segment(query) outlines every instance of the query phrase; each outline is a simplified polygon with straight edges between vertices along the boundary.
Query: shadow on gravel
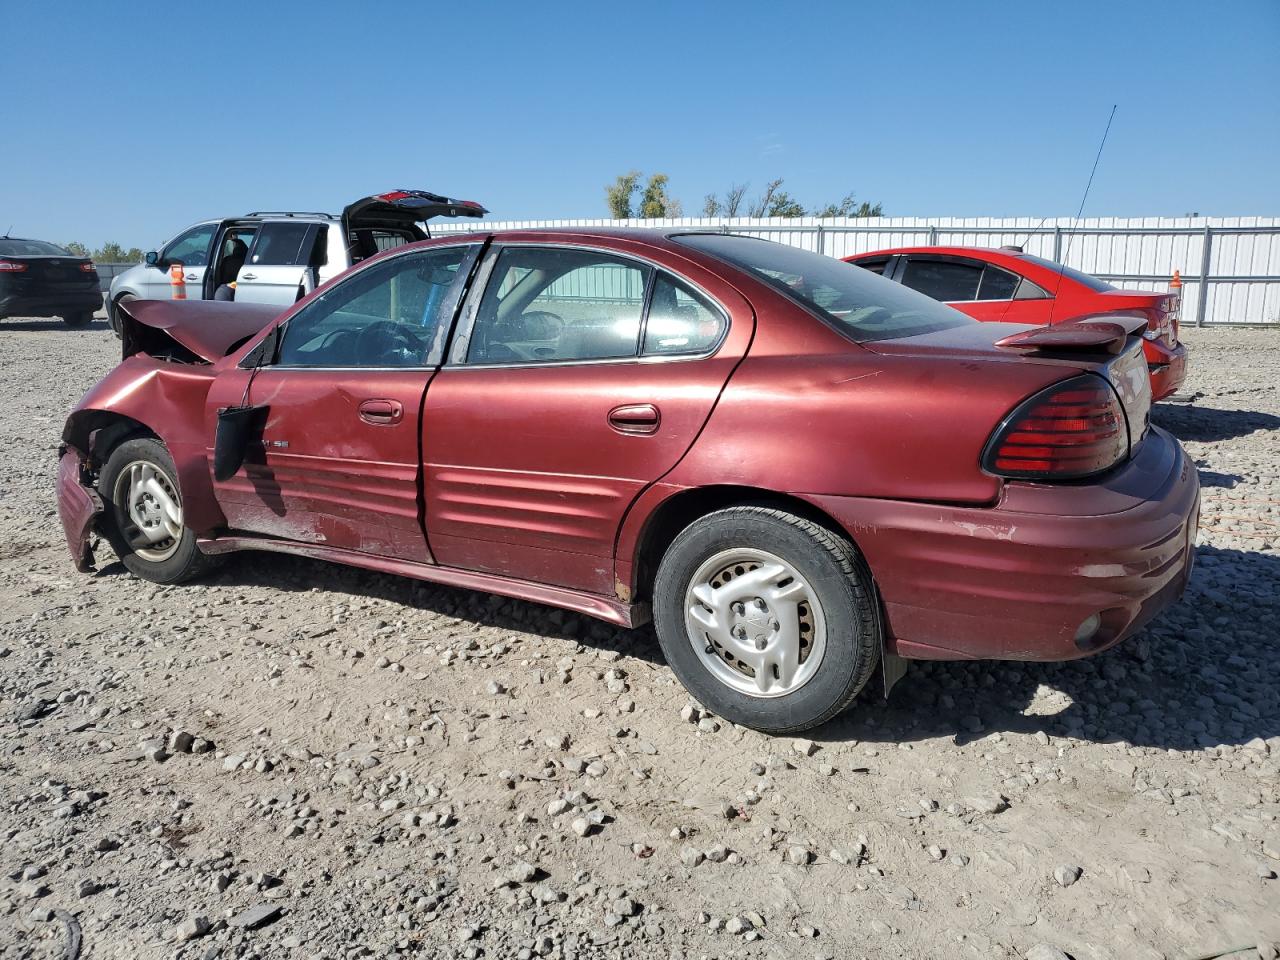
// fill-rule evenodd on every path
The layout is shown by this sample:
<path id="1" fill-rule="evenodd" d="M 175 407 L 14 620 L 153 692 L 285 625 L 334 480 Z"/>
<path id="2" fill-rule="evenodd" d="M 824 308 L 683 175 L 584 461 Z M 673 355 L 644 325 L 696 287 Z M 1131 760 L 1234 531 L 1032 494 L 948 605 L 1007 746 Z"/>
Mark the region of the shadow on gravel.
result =
<path id="1" fill-rule="evenodd" d="M 63 331 L 69 335 L 97 331 L 105 331 L 110 329 L 107 319 L 96 317 L 91 324 L 81 327 L 74 328 L 68 327 L 60 318 L 41 318 L 37 319 L 29 318 L 21 320 L 6 320 L 0 321 L 0 330 L 7 331 L 32 332 L 52 332 Z"/>
<path id="2" fill-rule="evenodd" d="M 1210 442 L 1230 439 L 1246 435 L 1259 430 L 1280 430 L 1280 416 L 1260 412 L 1236 410 L 1226 410 L 1179 404 L 1158 404 L 1152 407 L 1152 422 L 1170 432 L 1183 441 Z"/>
<path id="3" fill-rule="evenodd" d="M 1198 468 L 1198 474 L 1201 487 L 1233 488 L 1239 483 L 1243 481 L 1243 476 L 1236 474 L 1230 474 Z"/>
<path id="4" fill-rule="evenodd" d="M 1199 547 L 1193 580 L 1182 600 L 1135 637 L 1096 657 L 1064 663 L 982 662 L 913 663 L 887 703 L 865 696 L 850 712 L 816 733 L 815 739 L 893 743 L 949 736 L 961 744 L 999 731 L 1070 736 L 1089 741 L 1182 750 L 1202 749 L 1280 736 L 1280 698 L 1276 697 L 1280 666 L 1275 624 L 1280 617 L 1280 558 L 1255 552 Z"/>
<path id="5" fill-rule="evenodd" d="M 1280 736 L 1280 646 L 1275 639 L 1280 606 L 1280 557 L 1246 551 L 1199 547 L 1193 579 L 1183 599 L 1135 637 L 1100 655 L 1064 663 L 998 661 L 913 663 L 886 703 L 875 680 L 846 714 L 809 734 L 814 740 L 894 744 L 947 736 L 962 744 L 996 732 L 1035 733 L 1178 750 L 1200 749 Z M 209 581 L 224 588 L 255 587 L 289 591 L 325 590 L 386 601 L 424 613 L 452 617 L 475 625 L 575 640 L 595 649 L 615 651 L 656 664 L 664 663 L 651 626 L 625 631 L 583 616 L 537 604 L 281 554 L 247 552 L 233 556 Z M 329 609 L 322 609 L 313 623 L 297 625 L 301 636 L 330 625 Z M 99 576 L 120 575 L 124 566 L 115 562 L 102 568 Z M 393 606 L 385 611 L 388 621 L 402 616 Z"/>

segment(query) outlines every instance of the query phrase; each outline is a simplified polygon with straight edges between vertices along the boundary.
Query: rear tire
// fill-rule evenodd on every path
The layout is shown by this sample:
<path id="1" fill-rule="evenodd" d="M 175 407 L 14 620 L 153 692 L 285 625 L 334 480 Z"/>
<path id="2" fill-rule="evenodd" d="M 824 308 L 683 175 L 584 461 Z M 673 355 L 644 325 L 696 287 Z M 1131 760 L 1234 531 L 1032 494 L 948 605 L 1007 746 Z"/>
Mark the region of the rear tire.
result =
<path id="1" fill-rule="evenodd" d="M 201 575 L 217 565 L 217 558 L 207 556 L 198 550 L 195 533 L 183 523 L 181 497 L 177 482 L 176 467 L 164 444 L 156 438 L 127 439 L 113 450 L 99 476 L 98 489 L 104 504 L 102 528 L 114 551 L 128 569 L 139 577 L 161 584 L 179 583 Z"/>
<path id="2" fill-rule="evenodd" d="M 86 327 L 90 325 L 94 319 L 94 315 L 92 311 L 84 311 L 77 313 L 69 314 L 62 317 L 64 323 L 68 328 L 78 329 Z"/>
<path id="3" fill-rule="evenodd" d="M 739 506 L 716 511 L 696 521 L 677 536 L 661 560 L 654 586 L 654 619 L 659 640 L 671 669 L 696 699 L 722 718 L 766 733 L 791 734 L 822 724 L 847 709 L 872 676 L 883 647 L 883 631 L 872 575 L 851 542 L 815 522 L 766 506 Z"/>

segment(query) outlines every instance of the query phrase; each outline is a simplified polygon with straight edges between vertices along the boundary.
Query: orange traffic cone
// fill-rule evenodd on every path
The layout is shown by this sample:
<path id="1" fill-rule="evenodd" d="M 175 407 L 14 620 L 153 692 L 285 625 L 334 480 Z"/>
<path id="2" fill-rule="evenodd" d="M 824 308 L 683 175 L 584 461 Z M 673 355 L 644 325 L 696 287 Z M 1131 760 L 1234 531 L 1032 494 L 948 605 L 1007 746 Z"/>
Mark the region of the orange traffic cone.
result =
<path id="1" fill-rule="evenodd" d="M 1169 285 L 1169 293 L 1181 294 L 1182 282 L 1179 269 L 1175 269 Z"/>
<path id="2" fill-rule="evenodd" d="M 171 299 L 176 300 L 183 300 L 187 299 L 183 265 L 179 263 L 175 263 L 170 266 Z"/>

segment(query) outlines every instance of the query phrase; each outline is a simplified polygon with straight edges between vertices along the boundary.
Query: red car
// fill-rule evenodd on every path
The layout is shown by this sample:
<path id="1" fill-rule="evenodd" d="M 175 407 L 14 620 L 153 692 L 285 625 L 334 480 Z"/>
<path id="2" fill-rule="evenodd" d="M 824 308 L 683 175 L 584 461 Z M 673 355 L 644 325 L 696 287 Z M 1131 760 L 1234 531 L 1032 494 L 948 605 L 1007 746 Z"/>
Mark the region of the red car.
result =
<path id="1" fill-rule="evenodd" d="M 1134 320 L 1037 328 L 976 322 L 924 296 L 833 259 L 757 239 L 716 234 L 574 230 L 474 233 L 404 245 L 365 261 L 285 311 L 237 303 L 134 301 L 124 306 L 123 361 L 83 398 L 66 423 L 58 480 L 59 509 L 75 564 L 90 570 L 95 531 L 137 576 L 168 584 L 196 576 L 232 550 L 263 550 L 297 554 L 560 606 L 627 627 L 652 619 L 669 664 L 695 697 L 722 717 L 769 732 L 802 731 L 843 711 L 881 665 L 889 685 L 907 658 L 1057 660 L 1098 652 L 1132 633 L 1182 593 L 1192 559 L 1198 504 L 1197 472 L 1174 438 L 1149 424 L 1150 389 Z"/>
<path id="2" fill-rule="evenodd" d="M 1178 341 L 1179 295 L 1118 289 L 1099 279 L 1007 246 L 1000 249 L 935 246 L 881 250 L 844 259 L 939 300 L 979 320 L 1041 325 L 1117 315 L 1141 318 L 1145 323 L 1143 345 L 1152 382 L 1153 399 L 1159 401 L 1175 393 L 1186 377 L 1186 348 Z"/>

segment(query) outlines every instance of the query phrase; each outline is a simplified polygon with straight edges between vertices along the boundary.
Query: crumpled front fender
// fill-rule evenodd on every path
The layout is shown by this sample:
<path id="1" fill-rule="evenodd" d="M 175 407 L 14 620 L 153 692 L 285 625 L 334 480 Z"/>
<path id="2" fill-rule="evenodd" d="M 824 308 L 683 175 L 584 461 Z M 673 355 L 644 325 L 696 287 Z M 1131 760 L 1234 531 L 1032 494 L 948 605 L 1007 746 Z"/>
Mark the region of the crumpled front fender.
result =
<path id="1" fill-rule="evenodd" d="M 76 567 L 80 572 L 91 572 L 95 569 L 91 542 L 97 517 L 103 512 L 103 503 L 98 493 L 83 481 L 84 461 L 79 451 L 63 446 L 61 452 L 57 477 L 57 504 L 69 552 Z"/>

